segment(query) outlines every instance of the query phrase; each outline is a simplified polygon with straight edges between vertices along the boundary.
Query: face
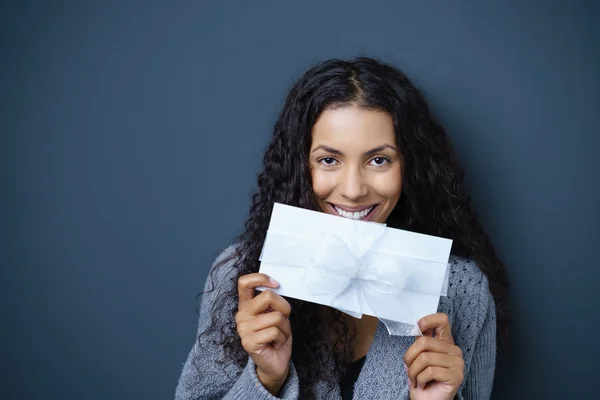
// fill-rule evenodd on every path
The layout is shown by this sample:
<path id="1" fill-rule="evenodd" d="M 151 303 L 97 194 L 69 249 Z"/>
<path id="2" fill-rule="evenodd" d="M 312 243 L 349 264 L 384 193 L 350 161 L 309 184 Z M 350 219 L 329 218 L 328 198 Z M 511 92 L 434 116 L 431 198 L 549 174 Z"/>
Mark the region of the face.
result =
<path id="1" fill-rule="evenodd" d="M 383 111 L 370 110 L 353 106 L 324 110 L 312 129 L 312 142 L 309 158 L 314 194 L 322 211 L 347 218 L 379 222 L 385 222 L 400 198 L 402 187 L 402 160 L 397 148 L 392 117 Z"/>

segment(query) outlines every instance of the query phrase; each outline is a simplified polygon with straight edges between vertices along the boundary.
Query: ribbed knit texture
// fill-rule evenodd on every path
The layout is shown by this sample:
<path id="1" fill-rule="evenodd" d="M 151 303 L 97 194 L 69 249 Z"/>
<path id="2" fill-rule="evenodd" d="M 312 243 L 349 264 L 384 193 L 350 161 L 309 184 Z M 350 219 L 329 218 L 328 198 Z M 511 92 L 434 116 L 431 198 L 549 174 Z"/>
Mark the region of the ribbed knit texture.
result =
<path id="1" fill-rule="evenodd" d="M 473 261 L 451 256 L 450 261 L 451 267 L 448 294 L 440 299 L 438 311 L 446 313 L 449 317 L 455 342 L 463 350 L 465 361 L 465 378 L 457 397 L 464 399 L 490 399 L 495 369 L 496 347 L 496 321 L 494 301 L 489 291 L 487 280 Z M 271 399 L 299 399 L 299 380 L 292 361 L 287 381 L 277 397 L 270 394 L 258 380 L 255 365 L 249 357 L 245 368 L 230 366 L 226 368 L 216 363 L 223 353 L 221 348 L 214 345 L 211 339 L 203 337 L 203 349 L 195 342 L 184 365 L 176 390 L 175 400 L 222 399 L 266 400 Z M 406 351 L 414 341 L 415 337 L 397 337 L 389 335 L 384 325 L 380 323 L 354 390 L 354 399 L 409 399 L 407 376 L 403 366 L 403 358 Z M 198 333 L 203 332 L 210 322 L 212 305 L 215 298 L 223 288 L 219 286 L 233 273 L 232 262 L 216 270 L 214 276 L 215 290 L 204 295 L 199 316 Z M 318 399 L 341 400 L 339 385 L 331 387 L 319 381 L 314 388 Z M 217 261 L 233 252 L 233 246 L 223 252 Z M 209 275 L 204 289 L 211 288 Z M 192 361 L 197 358 L 196 366 Z"/>

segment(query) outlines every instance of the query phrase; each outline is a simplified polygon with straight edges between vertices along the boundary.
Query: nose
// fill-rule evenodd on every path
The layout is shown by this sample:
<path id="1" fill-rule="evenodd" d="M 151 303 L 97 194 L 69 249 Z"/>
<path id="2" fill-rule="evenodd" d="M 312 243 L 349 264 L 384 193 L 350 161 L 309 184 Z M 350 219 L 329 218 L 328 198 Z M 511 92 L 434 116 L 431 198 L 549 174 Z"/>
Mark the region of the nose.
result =
<path id="1" fill-rule="evenodd" d="M 349 168 L 342 172 L 338 185 L 338 189 L 341 195 L 351 201 L 355 201 L 368 194 L 368 187 L 365 181 L 361 170 L 356 168 Z"/>

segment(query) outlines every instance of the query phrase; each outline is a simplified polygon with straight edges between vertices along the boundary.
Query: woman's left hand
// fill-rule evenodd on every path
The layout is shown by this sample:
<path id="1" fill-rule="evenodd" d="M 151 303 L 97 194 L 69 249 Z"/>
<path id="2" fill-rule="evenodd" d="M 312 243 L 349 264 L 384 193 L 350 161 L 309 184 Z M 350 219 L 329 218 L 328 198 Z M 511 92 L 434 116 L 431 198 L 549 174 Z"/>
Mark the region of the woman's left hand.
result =
<path id="1" fill-rule="evenodd" d="M 418 338 L 405 354 L 404 360 L 406 365 L 410 388 L 410 400 L 434 400 L 453 399 L 464 379 L 464 362 L 462 350 L 454 342 L 447 314 L 437 313 L 422 318 L 418 323 L 423 336 Z"/>

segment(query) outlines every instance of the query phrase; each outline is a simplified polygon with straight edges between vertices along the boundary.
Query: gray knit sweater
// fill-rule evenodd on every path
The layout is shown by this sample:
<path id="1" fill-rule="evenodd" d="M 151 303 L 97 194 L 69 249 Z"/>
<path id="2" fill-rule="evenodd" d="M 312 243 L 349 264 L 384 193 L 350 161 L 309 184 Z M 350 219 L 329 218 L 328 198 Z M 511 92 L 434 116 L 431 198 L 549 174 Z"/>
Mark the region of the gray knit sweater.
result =
<path id="1" fill-rule="evenodd" d="M 474 262 L 453 256 L 450 259 L 451 268 L 448 295 L 440 300 L 438 311 L 449 315 L 455 342 L 463 350 L 465 361 L 465 378 L 457 397 L 467 399 L 486 399 L 490 398 L 495 368 L 496 344 L 496 321 L 494 301 L 489 291 L 487 280 Z M 199 347 L 196 339 L 186 361 L 176 389 L 175 400 L 206 399 L 267 400 L 276 398 L 267 391 L 257 378 L 255 366 L 250 357 L 245 368 L 232 366 L 225 368 L 215 362 L 222 354 L 222 349 L 214 345 L 209 338 L 202 337 L 203 348 Z M 403 355 L 416 338 L 390 336 L 385 327 L 380 323 L 361 372 L 355 385 L 354 399 L 409 399 L 407 377 L 403 365 Z M 224 289 L 219 284 L 228 281 L 227 277 L 233 273 L 232 262 L 214 271 L 215 290 L 204 295 L 199 316 L 198 333 L 203 332 L 209 324 L 212 305 L 216 296 Z M 291 361 L 289 375 L 279 394 L 281 399 L 299 399 L 299 378 Z M 319 381 L 314 387 L 317 399 L 341 399 L 339 385 L 332 387 Z M 234 247 L 230 247 L 218 257 L 217 261 L 230 254 Z M 212 287 L 208 278 L 205 289 Z"/>

